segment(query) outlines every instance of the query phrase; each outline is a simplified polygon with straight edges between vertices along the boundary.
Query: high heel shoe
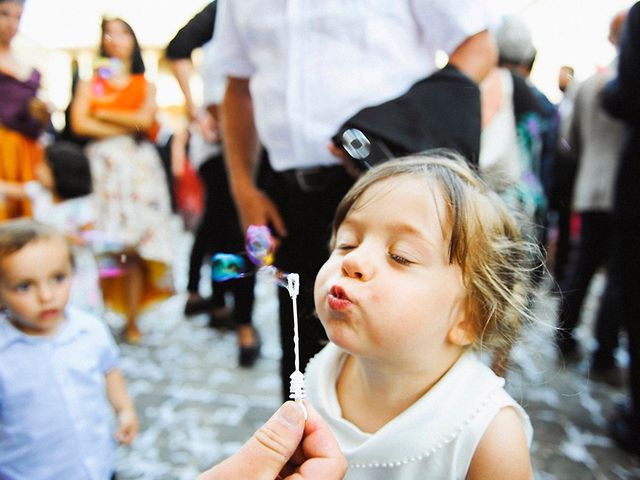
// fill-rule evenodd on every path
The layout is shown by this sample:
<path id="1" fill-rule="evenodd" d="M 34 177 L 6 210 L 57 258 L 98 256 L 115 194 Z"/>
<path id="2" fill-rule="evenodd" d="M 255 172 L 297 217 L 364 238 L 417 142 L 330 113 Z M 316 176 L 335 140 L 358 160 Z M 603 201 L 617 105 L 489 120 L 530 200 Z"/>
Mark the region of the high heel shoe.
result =
<path id="1" fill-rule="evenodd" d="M 252 325 L 251 329 L 253 330 L 254 340 L 253 344 L 245 346 L 241 345 L 239 347 L 239 357 L 238 362 L 240 366 L 245 368 L 249 368 L 253 366 L 257 360 L 260 354 L 262 342 L 259 333 Z"/>

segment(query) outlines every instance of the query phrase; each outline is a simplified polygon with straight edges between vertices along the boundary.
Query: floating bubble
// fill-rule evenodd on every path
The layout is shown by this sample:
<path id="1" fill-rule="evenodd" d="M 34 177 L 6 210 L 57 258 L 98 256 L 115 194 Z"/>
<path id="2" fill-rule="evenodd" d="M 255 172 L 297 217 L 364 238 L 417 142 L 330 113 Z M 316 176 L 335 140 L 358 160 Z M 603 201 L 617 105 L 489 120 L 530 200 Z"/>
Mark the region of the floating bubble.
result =
<path id="1" fill-rule="evenodd" d="M 351 157 L 362 160 L 366 159 L 371 154 L 371 146 L 370 142 L 363 132 L 357 129 L 352 128 L 345 131 L 342 136 L 342 145 Z"/>
<path id="2" fill-rule="evenodd" d="M 246 260 L 244 256 L 240 254 L 216 253 L 211 260 L 211 276 L 214 281 L 219 282 L 227 281 L 233 279 L 241 278 L 254 273 L 254 267 Z"/>
<path id="3" fill-rule="evenodd" d="M 264 272 L 272 276 L 278 286 L 288 289 L 288 273 L 281 270 L 272 265 L 270 266 L 261 267 L 259 271 Z"/>
<path id="4" fill-rule="evenodd" d="M 212 269 L 211 276 L 214 281 L 221 282 L 253 275 L 258 271 L 262 272 L 271 276 L 279 287 L 288 288 L 287 273 L 273 266 L 275 248 L 276 244 L 269 228 L 265 226 L 252 225 L 247 228 L 245 239 L 245 245 L 246 253 L 216 253 L 212 258 Z"/>
<path id="5" fill-rule="evenodd" d="M 272 264 L 274 259 L 275 246 L 275 242 L 269 228 L 263 225 L 250 225 L 247 229 L 245 240 L 245 249 L 250 260 L 255 264 L 259 266 L 267 266 Z"/>

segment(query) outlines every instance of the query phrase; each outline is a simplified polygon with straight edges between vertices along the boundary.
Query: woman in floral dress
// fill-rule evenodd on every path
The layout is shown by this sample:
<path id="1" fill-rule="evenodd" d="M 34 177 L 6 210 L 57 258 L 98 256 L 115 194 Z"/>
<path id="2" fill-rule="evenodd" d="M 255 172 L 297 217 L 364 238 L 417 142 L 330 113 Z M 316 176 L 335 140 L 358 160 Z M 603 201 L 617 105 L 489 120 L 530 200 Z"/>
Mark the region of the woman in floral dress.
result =
<path id="1" fill-rule="evenodd" d="M 103 268 L 101 282 L 106 306 L 125 315 L 127 321 L 124 333 L 125 340 L 135 344 L 142 338 L 136 321 L 140 313 L 152 302 L 167 298 L 173 291 L 170 267 L 172 256 L 170 237 L 170 199 L 160 157 L 150 140 L 157 129 L 155 95 L 155 87 L 145 79 L 140 48 L 132 28 L 121 18 L 103 19 L 99 59 L 92 80 L 79 83 L 71 108 L 71 126 L 75 134 L 92 138 L 86 149 L 90 161 L 97 206 L 97 229 L 107 241 L 98 243 L 111 246 L 105 251 L 97 252 L 108 265 Z"/>

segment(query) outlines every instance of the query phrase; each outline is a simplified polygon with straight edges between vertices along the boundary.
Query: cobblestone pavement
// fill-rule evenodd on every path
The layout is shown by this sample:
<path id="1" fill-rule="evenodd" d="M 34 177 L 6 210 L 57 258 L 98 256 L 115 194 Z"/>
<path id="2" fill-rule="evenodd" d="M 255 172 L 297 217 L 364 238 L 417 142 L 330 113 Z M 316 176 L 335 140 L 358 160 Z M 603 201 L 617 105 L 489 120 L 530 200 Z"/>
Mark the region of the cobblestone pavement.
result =
<path id="1" fill-rule="evenodd" d="M 278 365 L 280 352 L 277 331 L 275 286 L 259 278 L 256 289 L 256 305 L 254 321 L 263 338 L 263 354 L 252 370 L 237 367 L 237 348 L 234 332 L 221 332 L 207 328 L 205 315 L 185 319 L 182 314 L 185 294 L 177 295 L 143 317 L 140 322 L 144 337 L 140 346 L 122 345 L 122 365 L 141 418 L 141 432 L 132 447 L 119 447 L 117 454 L 118 480 L 151 479 L 174 480 L 193 479 L 200 472 L 234 452 L 280 405 Z M 515 364 L 507 379 L 508 389 L 531 416 L 535 432 L 532 453 L 537 480 L 640 479 L 640 459 L 617 449 L 607 437 L 605 420 L 617 401 L 624 399 L 624 391 L 591 381 L 588 377 L 587 361 L 567 367 L 558 364 L 550 338 L 556 300 L 547 294 L 537 306 L 537 315 L 541 324 L 525 329 L 522 343 L 511 353 Z M 598 279 L 587 304 L 584 324 L 579 330 L 585 349 L 589 348 L 590 321 L 603 283 Z M 111 319 L 110 324 L 117 330 L 117 319 Z M 619 359 L 623 364 L 627 361 L 622 354 Z"/>

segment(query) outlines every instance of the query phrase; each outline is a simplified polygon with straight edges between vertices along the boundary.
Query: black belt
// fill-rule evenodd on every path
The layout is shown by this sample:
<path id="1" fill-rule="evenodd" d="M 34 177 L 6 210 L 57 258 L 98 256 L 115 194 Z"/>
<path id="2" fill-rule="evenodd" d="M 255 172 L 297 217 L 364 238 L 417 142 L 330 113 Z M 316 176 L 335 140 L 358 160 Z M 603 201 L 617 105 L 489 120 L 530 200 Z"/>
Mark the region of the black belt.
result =
<path id="1" fill-rule="evenodd" d="M 344 181 L 345 177 L 348 175 L 342 166 L 336 165 L 337 166 L 308 168 L 304 169 L 292 169 L 276 172 L 275 174 L 281 177 L 290 185 L 296 187 L 305 192 L 317 192 L 325 190 L 338 182 Z"/>

